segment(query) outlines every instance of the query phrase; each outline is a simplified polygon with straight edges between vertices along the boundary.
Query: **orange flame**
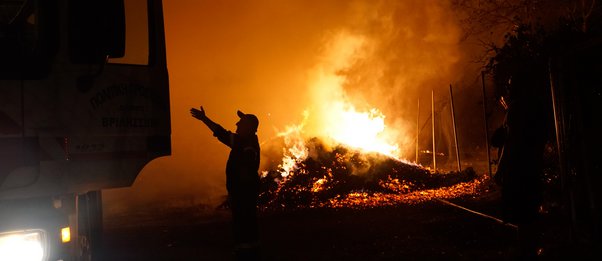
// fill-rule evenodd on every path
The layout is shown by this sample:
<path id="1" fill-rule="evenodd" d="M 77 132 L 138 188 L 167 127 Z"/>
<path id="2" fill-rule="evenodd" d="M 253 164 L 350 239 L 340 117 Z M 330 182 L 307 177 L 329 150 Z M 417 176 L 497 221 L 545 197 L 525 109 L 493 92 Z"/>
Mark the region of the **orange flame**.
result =
<path id="1" fill-rule="evenodd" d="M 369 49 L 369 41 L 364 37 L 350 34 L 346 32 L 341 32 L 335 36 L 325 50 L 321 60 L 309 74 L 308 85 L 313 94 L 313 105 L 304 112 L 304 123 L 290 127 L 278 135 L 290 140 L 284 142 L 287 146 L 281 167 L 285 177 L 297 161 L 303 160 L 308 156 L 302 141 L 303 136 L 319 137 L 333 145 L 340 144 L 366 152 L 375 152 L 396 158 L 400 158 L 400 152 L 398 144 L 395 140 L 397 132 L 387 128 L 385 121 L 385 115 L 377 108 L 371 108 L 363 111 L 357 109 L 343 88 L 347 78 L 339 73 L 357 61 L 370 54 L 365 52 Z"/>

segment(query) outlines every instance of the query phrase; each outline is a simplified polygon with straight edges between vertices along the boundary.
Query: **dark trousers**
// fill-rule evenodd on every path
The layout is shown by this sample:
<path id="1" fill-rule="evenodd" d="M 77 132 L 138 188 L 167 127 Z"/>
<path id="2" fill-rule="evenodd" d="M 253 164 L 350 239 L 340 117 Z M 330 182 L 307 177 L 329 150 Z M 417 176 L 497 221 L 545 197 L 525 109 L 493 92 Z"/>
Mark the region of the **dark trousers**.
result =
<path id="1" fill-rule="evenodd" d="M 237 245 L 244 244 L 257 244 L 259 239 L 258 237 L 257 206 L 257 197 L 256 193 L 232 193 L 229 197 L 232 214 L 232 220 L 234 240 Z"/>
<path id="2" fill-rule="evenodd" d="M 235 245 L 235 260 L 248 261 L 260 260 L 259 245 L 257 214 L 257 193 L 242 193 L 231 195 L 229 197 L 232 214 L 232 226 Z"/>

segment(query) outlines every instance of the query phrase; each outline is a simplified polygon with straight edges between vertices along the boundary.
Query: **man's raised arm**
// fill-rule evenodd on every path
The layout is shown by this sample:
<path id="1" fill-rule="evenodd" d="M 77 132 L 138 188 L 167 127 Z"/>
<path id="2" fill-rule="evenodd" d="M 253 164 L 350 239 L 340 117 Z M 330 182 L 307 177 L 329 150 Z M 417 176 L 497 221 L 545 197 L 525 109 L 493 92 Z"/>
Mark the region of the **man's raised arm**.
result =
<path id="1" fill-rule="evenodd" d="M 193 117 L 203 122 L 211 131 L 215 133 L 219 130 L 223 129 L 220 125 L 214 122 L 206 116 L 206 114 L 203 107 L 201 105 L 200 110 L 192 107 L 190 111 L 192 116 Z"/>

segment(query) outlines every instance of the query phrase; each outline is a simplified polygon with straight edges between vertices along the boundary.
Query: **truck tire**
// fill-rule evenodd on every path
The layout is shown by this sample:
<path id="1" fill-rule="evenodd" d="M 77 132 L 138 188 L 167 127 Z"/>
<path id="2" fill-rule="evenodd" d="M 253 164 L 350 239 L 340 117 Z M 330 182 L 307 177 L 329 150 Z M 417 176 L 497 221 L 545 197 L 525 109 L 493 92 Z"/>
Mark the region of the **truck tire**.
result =
<path id="1" fill-rule="evenodd" d="M 100 190 L 96 191 L 91 191 L 78 196 L 78 230 L 79 260 L 102 260 L 102 235 L 103 231 L 102 212 L 102 195 Z"/>

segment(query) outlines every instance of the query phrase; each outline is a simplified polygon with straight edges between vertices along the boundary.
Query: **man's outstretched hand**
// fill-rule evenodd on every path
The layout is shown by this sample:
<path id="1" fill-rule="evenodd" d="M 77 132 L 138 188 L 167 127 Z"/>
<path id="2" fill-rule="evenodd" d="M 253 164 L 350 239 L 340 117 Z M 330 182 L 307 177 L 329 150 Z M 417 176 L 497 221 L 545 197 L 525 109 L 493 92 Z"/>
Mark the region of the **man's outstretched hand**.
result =
<path id="1" fill-rule="evenodd" d="M 191 108 L 190 112 L 191 112 L 192 117 L 196 118 L 197 119 L 202 120 L 206 118 L 206 115 L 203 107 L 201 106 L 200 105 L 200 110 L 195 108 Z"/>

